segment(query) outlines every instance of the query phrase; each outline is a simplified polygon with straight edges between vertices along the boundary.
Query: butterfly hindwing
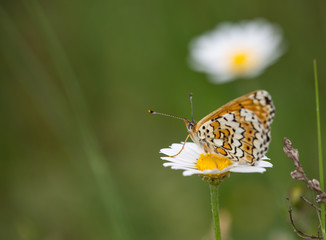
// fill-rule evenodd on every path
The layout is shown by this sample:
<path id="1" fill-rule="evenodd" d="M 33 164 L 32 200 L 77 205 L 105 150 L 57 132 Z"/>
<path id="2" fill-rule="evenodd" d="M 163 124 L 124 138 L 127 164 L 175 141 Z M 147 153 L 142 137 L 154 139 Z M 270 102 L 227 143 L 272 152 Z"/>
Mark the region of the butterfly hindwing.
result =
<path id="1" fill-rule="evenodd" d="M 270 136 L 270 127 L 274 117 L 274 108 L 272 100 L 268 92 L 263 90 L 259 90 L 236 99 L 223 106 L 210 114 L 197 123 L 193 130 L 200 143 L 202 143 L 208 151 L 223 155 L 233 161 L 238 161 L 241 163 L 246 163 L 253 164 L 264 156 L 267 151 L 271 139 Z"/>

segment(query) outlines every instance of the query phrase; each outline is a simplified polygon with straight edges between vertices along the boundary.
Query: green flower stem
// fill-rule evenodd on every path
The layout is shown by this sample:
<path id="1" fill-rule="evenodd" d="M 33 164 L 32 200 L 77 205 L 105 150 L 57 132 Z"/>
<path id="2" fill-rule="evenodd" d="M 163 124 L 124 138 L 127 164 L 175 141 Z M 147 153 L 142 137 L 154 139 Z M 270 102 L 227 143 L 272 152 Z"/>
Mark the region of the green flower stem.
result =
<path id="1" fill-rule="evenodd" d="M 218 196 L 219 184 L 209 184 L 210 186 L 211 205 L 212 212 L 214 224 L 215 235 L 215 239 L 217 240 L 221 240 L 220 222 L 219 219 L 219 205 Z"/>
<path id="2" fill-rule="evenodd" d="M 320 186 L 321 190 L 324 191 L 324 179 L 323 172 L 324 174 L 323 167 L 322 151 L 321 132 L 320 116 L 319 97 L 318 81 L 317 68 L 317 64 L 316 60 L 313 61 L 314 67 L 315 86 L 316 106 L 316 111 L 317 125 L 318 147 L 319 167 L 319 174 L 320 180 L 319 178 Z M 325 204 L 321 204 L 321 227 L 323 239 L 326 240 L 325 227 Z"/>

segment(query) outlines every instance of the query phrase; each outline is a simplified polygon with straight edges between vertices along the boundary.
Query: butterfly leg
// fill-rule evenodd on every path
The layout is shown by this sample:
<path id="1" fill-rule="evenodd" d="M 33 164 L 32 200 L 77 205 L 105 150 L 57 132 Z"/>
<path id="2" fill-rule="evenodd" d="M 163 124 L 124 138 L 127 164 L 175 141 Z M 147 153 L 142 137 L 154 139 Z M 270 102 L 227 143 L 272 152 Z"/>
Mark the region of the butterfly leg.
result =
<path id="1" fill-rule="evenodd" d="M 203 145 L 204 151 L 207 153 L 211 153 L 211 150 L 206 142 L 204 142 Z"/>
<path id="2" fill-rule="evenodd" d="M 168 157 L 175 157 L 181 153 L 183 151 L 185 144 L 187 141 L 190 135 L 191 134 L 188 134 L 185 140 L 181 149 L 177 154 L 176 154 Z"/>

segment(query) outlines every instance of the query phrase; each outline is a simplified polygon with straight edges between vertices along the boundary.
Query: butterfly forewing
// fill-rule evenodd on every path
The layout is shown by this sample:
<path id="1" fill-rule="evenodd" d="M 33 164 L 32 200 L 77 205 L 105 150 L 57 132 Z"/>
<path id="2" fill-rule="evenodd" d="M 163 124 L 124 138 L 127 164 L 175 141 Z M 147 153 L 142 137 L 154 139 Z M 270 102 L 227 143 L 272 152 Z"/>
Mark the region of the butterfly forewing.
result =
<path id="1" fill-rule="evenodd" d="M 268 149 L 269 144 L 271 140 L 270 133 L 270 127 L 274 117 L 274 106 L 271 97 L 267 91 L 259 90 L 236 99 L 230 102 L 208 115 L 198 122 L 192 130 L 192 138 L 197 142 L 203 145 L 206 151 L 218 153 L 228 158 L 233 161 L 239 161 L 240 163 L 253 164 L 264 156 Z"/>

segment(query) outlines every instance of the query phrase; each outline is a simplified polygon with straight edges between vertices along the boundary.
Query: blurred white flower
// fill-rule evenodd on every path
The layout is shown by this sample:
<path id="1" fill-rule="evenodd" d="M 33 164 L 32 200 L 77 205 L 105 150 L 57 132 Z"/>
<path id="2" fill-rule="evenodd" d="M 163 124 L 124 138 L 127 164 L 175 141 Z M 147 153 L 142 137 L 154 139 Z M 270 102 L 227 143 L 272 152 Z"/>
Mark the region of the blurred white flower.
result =
<path id="1" fill-rule="evenodd" d="M 233 23 L 227 22 L 219 24 L 215 29 L 196 38 L 190 43 L 190 64 L 193 69 L 202 72 L 207 73 L 212 81 L 216 83 L 223 83 L 238 78 L 249 78 L 254 77 L 262 73 L 266 67 L 275 62 L 284 52 L 284 47 L 282 43 L 282 33 L 280 28 L 276 25 L 270 23 L 263 19 L 248 21 L 242 21 L 238 23 Z"/>
<path id="2" fill-rule="evenodd" d="M 269 162 L 263 160 L 270 160 L 266 157 L 256 162 L 255 165 L 240 164 L 237 162 L 233 162 L 226 158 L 216 154 L 207 154 L 199 147 L 195 143 L 187 142 L 184 147 L 180 154 L 174 157 L 169 157 L 178 153 L 182 148 L 183 144 L 179 144 L 175 143 L 168 148 L 161 149 L 159 152 L 169 156 L 160 158 L 169 162 L 164 163 L 163 166 L 168 167 L 168 166 L 173 169 L 184 170 L 183 175 L 186 176 L 194 175 L 194 174 L 211 177 L 213 178 L 216 177 L 218 178 L 230 172 L 237 172 L 248 173 L 257 172 L 261 173 L 265 172 L 267 167 L 272 167 L 273 165 Z"/>

